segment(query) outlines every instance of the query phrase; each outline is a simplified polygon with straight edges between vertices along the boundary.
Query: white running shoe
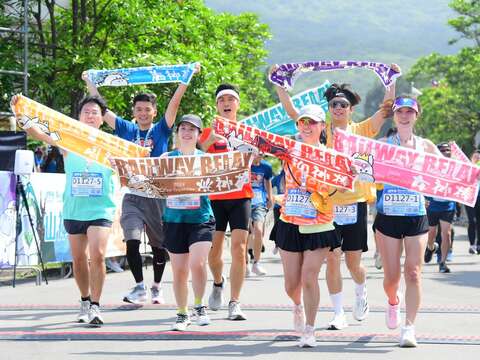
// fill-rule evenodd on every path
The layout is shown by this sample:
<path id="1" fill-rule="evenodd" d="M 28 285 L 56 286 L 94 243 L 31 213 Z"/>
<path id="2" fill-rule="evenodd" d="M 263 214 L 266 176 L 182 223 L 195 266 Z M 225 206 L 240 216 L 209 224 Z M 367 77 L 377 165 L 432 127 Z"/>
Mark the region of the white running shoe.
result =
<path id="1" fill-rule="evenodd" d="M 177 314 L 177 318 L 175 323 L 172 326 L 172 330 L 175 331 L 185 331 L 190 324 L 191 324 L 191 321 L 188 315 L 189 314 Z"/>
<path id="2" fill-rule="evenodd" d="M 397 293 L 398 300 L 398 304 L 395 305 L 391 305 L 387 300 L 387 307 L 385 315 L 386 317 L 386 324 L 389 329 L 397 329 L 401 322 L 400 306 L 401 308 L 401 295 Z"/>
<path id="3" fill-rule="evenodd" d="M 415 335 L 415 330 L 413 325 L 408 325 L 410 326 L 406 326 L 402 327 L 401 331 L 399 347 L 417 347 L 417 343 Z"/>
<path id="4" fill-rule="evenodd" d="M 88 300 L 84 301 L 80 300 L 80 310 L 78 315 L 77 316 L 77 322 L 82 323 L 87 323 L 88 321 L 88 314 L 90 307 L 90 301 Z"/>
<path id="5" fill-rule="evenodd" d="M 254 273 L 258 276 L 265 276 L 267 273 L 265 269 L 261 266 L 259 262 L 254 262 L 254 264 L 252 266 L 252 272 Z"/>
<path id="6" fill-rule="evenodd" d="M 345 313 L 343 312 L 340 314 L 335 314 L 333 319 L 329 322 L 327 330 L 341 330 L 347 327 L 348 327 L 348 322 L 347 324 Z"/>
<path id="7" fill-rule="evenodd" d="M 102 317 L 100 313 L 100 309 L 98 305 L 91 305 L 89 310 L 88 312 L 88 316 L 89 324 L 95 326 L 99 326 L 103 324 L 104 324 L 103 318 Z"/>
<path id="8" fill-rule="evenodd" d="M 223 290 L 223 285 L 225 280 L 223 280 L 222 286 L 215 286 L 215 284 L 213 284 L 212 292 L 211 293 L 209 297 L 208 304 L 210 310 L 216 311 L 220 309 L 224 304 L 225 300 L 224 301 Z"/>
<path id="9" fill-rule="evenodd" d="M 369 308 L 366 289 L 365 291 L 364 289 L 364 294 L 361 296 L 356 296 L 356 299 L 353 308 L 353 315 L 354 319 L 358 321 L 362 321 L 368 316 L 369 312 Z"/>
<path id="10" fill-rule="evenodd" d="M 157 287 L 153 286 L 150 288 L 151 300 L 152 304 L 165 304 L 165 300 L 163 295 L 163 291 L 161 287 Z"/>
<path id="11" fill-rule="evenodd" d="M 120 273 L 124 271 L 124 270 L 117 261 L 108 258 L 104 260 L 107 268 L 117 273 Z"/>
<path id="12" fill-rule="evenodd" d="M 248 262 L 246 265 L 245 273 L 245 277 L 247 278 L 251 276 L 251 272 L 250 267 Z"/>
<path id="13" fill-rule="evenodd" d="M 295 332 L 299 333 L 303 333 L 303 332 L 305 328 L 305 322 L 304 309 L 302 304 L 297 304 L 299 305 L 294 305 L 292 312 L 293 312 L 293 318 L 294 328 Z"/>
<path id="14" fill-rule="evenodd" d="M 194 307 L 193 315 L 195 319 L 197 325 L 202 326 L 210 325 L 211 321 L 206 311 L 206 306 L 202 305 L 201 305 Z"/>
<path id="15" fill-rule="evenodd" d="M 242 311 L 240 307 L 240 303 L 237 301 L 230 301 L 228 307 L 228 319 L 231 320 L 246 320 L 246 316 L 245 315 Z"/>
<path id="16" fill-rule="evenodd" d="M 145 304 L 147 300 L 147 290 L 145 286 L 140 285 L 136 285 L 131 291 L 130 293 L 123 298 L 123 301 L 126 302 L 136 304 Z"/>
<path id="17" fill-rule="evenodd" d="M 316 344 L 315 331 L 313 326 L 307 325 L 304 330 L 300 339 L 299 346 L 299 347 L 304 348 L 311 348 L 316 346 Z"/>

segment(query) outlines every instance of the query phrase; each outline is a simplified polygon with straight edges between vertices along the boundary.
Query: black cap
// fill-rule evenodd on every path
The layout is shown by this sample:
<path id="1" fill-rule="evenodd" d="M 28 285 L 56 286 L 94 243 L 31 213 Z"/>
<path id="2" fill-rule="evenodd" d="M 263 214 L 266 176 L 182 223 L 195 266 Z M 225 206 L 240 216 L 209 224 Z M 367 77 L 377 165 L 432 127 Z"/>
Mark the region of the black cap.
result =
<path id="1" fill-rule="evenodd" d="M 200 117 L 196 115 L 192 114 L 187 114 L 182 116 L 177 126 L 178 127 L 181 123 L 185 122 L 189 123 L 198 128 L 201 133 L 202 129 L 202 121 Z"/>
<path id="2" fill-rule="evenodd" d="M 351 89 L 349 84 L 341 84 L 341 85 L 334 83 L 327 89 L 324 96 L 329 103 L 333 98 L 338 97 L 342 97 L 346 99 L 350 102 L 351 106 L 354 106 L 360 103 L 361 99 L 359 95 Z"/>

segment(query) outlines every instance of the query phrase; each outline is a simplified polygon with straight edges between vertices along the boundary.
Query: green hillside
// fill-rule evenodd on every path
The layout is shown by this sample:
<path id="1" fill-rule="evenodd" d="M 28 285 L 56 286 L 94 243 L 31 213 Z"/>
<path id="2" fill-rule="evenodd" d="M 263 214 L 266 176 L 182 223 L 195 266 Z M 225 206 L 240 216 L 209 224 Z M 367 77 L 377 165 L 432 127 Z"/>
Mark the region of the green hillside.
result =
<path id="1" fill-rule="evenodd" d="M 388 63 L 397 62 L 405 72 L 418 58 L 435 51 L 444 54 L 455 53 L 461 46 L 448 46 L 448 41 L 455 37 L 455 33 L 447 24 L 447 20 L 455 15 L 448 6 L 449 0 L 392 0 L 388 1 L 372 0 L 346 0 L 339 2 L 316 0 L 274 0 L 244 0 L 240 1 L 206 0 L 207 5 L 219 12 L 231 12 L 236 14 L 247 11 L 258 14 L 260 21 L 269 25 L 273 37 L 266 45 L 271 55 L 267 60 L 268 64 L 312 60 L 370 60 Z M 322 75 L 306 75 L 297 82 L 295 92 L 300 91 L 327 78 L 331 81 L 350 82 L 363 97 L 378 79 L 373 73 L 362 69 L 352 71 L 329 73 Z"/>

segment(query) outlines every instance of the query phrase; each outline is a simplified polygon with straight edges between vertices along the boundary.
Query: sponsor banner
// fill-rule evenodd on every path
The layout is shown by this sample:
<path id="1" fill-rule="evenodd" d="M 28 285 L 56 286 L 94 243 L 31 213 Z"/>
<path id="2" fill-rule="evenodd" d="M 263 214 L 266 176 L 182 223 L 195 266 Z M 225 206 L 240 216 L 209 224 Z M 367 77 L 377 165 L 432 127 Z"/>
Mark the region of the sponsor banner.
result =
<path id="1" fill-rule="evenodd" d="M 292 89 L 297 78 L 304 73 L 314 71 L 319 71 L 321 72 L 337 70 L 346 70 L 354 68 L 366 68 L 372 70 L 380 79 L 385 87 L 390 85 L 402 74 L 397 72 L 388 65 L 381 63 L 366 61 L 308 61 L 310 62 L 298 63 L 288 63 L 280 65 L 277 69 L 270 74 L 269 78 L 271 82 L 280 86 L 288 90 Z"/>
<path id="2" fill-rule="evenodd" d="M 135 144 L 82 123 L 32 100 L 23 96 L 19 95 L 19 98 L 12 110 L 16 115 L 20 126 L 25 129 L 35 126 L 53 139 L 58 147 L 99 163 L 110 168 L 110 163 L 108 159 L 111 157 L 144 157 L 149 155 L 148 149 Z"/>
<path id="3" fill-rule="evenodd" d="M 206 154 L 186 156 L 164 156 L 157 158 L 111 158 L 112 166 L 119 175 L 121 185 L 131 189 L 144 192 L 149 196 L 161 198 L 167 196 L 200 194 L 204 195 L 219 194 L 241 190 L 243 186 L 249 182 L 250 176 L 250 166 L 253 160 L 253 154 L 237 151 L 216 154 Z"/>
<path id="4" fill-rule="evenodd" d="M 98 87 L 103 86 L 123 86 L 145 84 L 168 83 L 180 83 L 188 85 L 195 72 L 196 63 L 191 63 L 187 64 L 172 65 L 158 66 L 153 66 L 130 68 L 125 68 L 106 70 L 97 70 L 91 69 L 87 71 L 89 80 Z"/>
<path id="5" fill-rule="evenodd" d="M 455 141 L 450 141 L 449 143 L 451 148 L 451 152 L 452 158 L 456 159 L 457 160 L 470 163 L 470 160 L 456 143 Z"/>
<path id="6" fill-rule="evenodd" d="M 352 134 L 336 129 L 334 139 L 334 146 L 336 150 L 346 155 L 353 155 L 354 162 L 360 170 L 360 179 L 364 181 L 371 181 L 390 184 L 416 191 L 428 196 L 441 198 L 462 203 L 474 207 L 478 192 L 478 182 L 480 175 L 480 167 L 436 154 L 425 153 Z"/>
<path id="7" fill-rule="evenodd" d="M 337 152 L 332 149 L 316 147 L 303 143 L 253 127 L 240 123 L 219 117 L 216 117 L 212 125 L 216 133 L 225 137 L 231 146 L 235 149 L 246 146 L 250 146 L 262 152 L 279 158 L 285 161 L 293 168 L 297 169 L 303 173 L 307 174 L 307 181 L 314 183 L 317 182 L 343 188 L 352 190 L 355 176 L 351 172 L 350 168 L 351 164 L 350 158 Z"/>

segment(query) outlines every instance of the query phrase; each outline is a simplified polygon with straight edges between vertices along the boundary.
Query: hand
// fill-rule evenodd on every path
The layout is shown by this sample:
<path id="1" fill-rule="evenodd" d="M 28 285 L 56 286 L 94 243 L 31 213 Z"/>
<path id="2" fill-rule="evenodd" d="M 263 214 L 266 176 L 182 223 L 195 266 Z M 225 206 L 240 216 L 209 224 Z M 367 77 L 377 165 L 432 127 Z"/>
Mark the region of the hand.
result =
<path id="1" fill-rule="evenodd" d="M 271 209 L 273 207 L 273 203 L 272 199 L 268 198 L 267 201 L 267 209 Z"/>
<path id="2" fill-rule="evenodd" d="M 391 64 L 390 65 L 391 69 L 398 73 L 401 73 L 401 68 L 399 67 L 400 66 L 394 63 L 393 63 Z"/>
<path id="3" fill-rule="evenodd" d="M 197 62 L 195 65 L 194 74 L 200 73 L 201 69 L 201 64 Z"/>
<path id="4" fill-rule="evenodd" d="M 11 107 L 14 108 L 17 103 L 19 99 L 19 95 L 16 95 L 12 96 L 10 103 Z"/>
<path id="5" fill-rule="evenodd" d="M 88 83 L 90 82 L 88 75 L 88 71 L 83 71 L 81 75 L 82 80 Z"/>
<path id="6" fill-rule="evenodd" d="M 379 107 L 379 110 L 384 118 L 388 118 L 393 116 L 393 112 L 392 108 L 394 100 L 393 99 L 389 99 L 382 102 Z"/>

